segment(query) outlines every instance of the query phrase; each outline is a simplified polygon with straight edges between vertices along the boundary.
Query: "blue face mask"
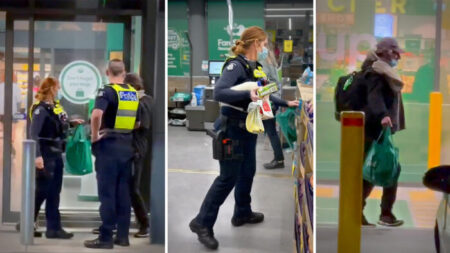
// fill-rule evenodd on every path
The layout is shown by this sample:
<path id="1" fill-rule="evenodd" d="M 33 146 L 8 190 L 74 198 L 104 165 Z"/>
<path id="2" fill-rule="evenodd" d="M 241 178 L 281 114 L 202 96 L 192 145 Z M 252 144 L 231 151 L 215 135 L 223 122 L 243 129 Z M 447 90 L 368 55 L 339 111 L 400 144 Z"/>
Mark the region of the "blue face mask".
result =
<path id="1" fill-rule="evenodd" d="M 260 52 L 258 52 L 258 61 L 263 61 L 267 58 L 268 54 L 268 49 L 265 47 L 262 48 L 264 49 Z"/>
<path id="2" fill-rule="evenodd" d="M 398 61 L 393 59 L 391 60 L 389 65 L 393 68 L 394 68 L 398 65 Z"/>
<path id="3" fill-rule="evenodd" d="M 56 95 L 55 100 L 61 100 L 63 97 L 62 91 L 59 89 Z"/>

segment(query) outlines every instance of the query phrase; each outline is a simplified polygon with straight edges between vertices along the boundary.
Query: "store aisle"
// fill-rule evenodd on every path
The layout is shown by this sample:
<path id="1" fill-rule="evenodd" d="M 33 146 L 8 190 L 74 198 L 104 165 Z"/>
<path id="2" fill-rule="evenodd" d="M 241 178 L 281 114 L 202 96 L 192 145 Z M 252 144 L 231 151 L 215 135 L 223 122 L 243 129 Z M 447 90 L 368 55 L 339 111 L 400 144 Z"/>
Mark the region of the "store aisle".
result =
<path id="1" fill-rule="evenodd" d="M 261 224 L 244 226 L 237 228 L 233 227 L 230 221 L 233 213 L 234 203 L 234 192 L 231 193 L 220 210 L 218 219 L 214 230 L 219 243 L 219 252 L 272 252 L 293 252 L 294 210 L 293 188 L 294 181 L 291 175 L 289 154 L 285 154 L 286 158 L 286 168 L 281 170 L 266 171 L 261 164 L 270 161 L 273 157 L 269 142 L 265 143 L 264 136 L 259 136 L 257 150 L 257 174 L 255 178 L 252 193 L 252 206 L 254 210 L 263 212 L 266 220 Z M 219 163 L 211 158 L 211 139 L 203 132 L 190 132 L 182 127 L 169 127 L 168 134 L 169 158 L 168 165 L 169 171 L 168 178 L 169 214 L 168 235 L 169 241 L 168 246 L 169 252 L 209 252 L 197 240 L 197 236 L 189 231 L 188 224 L 197 213 L 205 195 L 214 178 L 218 175 Z"/>

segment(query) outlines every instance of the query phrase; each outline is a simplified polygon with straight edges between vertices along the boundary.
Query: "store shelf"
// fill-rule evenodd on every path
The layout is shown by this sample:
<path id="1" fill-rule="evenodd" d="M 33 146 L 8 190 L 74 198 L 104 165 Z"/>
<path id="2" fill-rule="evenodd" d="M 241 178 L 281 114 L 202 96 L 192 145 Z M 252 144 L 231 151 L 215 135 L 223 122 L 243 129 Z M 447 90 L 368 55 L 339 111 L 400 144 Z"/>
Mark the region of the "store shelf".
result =
<path id="1" fill-rule="evenodd" d="M 314 168 L 313 157 L 313 122 L 307 111 L 307 102 L 313 101 L 313 86 L 309 85 L 304 85 L 299 82 L 297 86 L 298 88 L 297 99 L 302 100 L 302 105 L 300 109 L 300 113 L 296 116 L 297 142 L 297 148 L 294 153 L 293 166 L 293 174 L 295 178 L 294 195 L 296 203 L 295 204 L 295 249 L 297 253 L 310 253 L 314 252 L 313 243 L 314 239 L 313 224 L 313 185 L 312 181 Z"/>

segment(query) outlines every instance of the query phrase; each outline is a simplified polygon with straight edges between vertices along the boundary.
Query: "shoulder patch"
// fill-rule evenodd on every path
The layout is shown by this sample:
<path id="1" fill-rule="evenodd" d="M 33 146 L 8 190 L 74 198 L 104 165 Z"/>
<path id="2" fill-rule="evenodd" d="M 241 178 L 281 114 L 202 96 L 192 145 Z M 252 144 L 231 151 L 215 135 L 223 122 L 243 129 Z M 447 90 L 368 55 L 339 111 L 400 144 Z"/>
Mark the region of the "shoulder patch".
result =
<path id="1" fill-rule="evenodd" d="M 39 115 L 40 113 L 40 108 L 36 108 L 34 111 L 35 116 L 36 115 Z"/>
<path id="2" fill-rule="evenodd" d="M 226 71 L 232 71 L 236 66 L 237 65 L 233 62 L 229 64 L 226 69 L 228 70 Z"/>
<path id="3" fill-rule="evenodd" d="M 101 97 L 104 96 L 105 91 L 103 90 L 105 89 L 100 89 L 97 94 L 97 97 Z"/>

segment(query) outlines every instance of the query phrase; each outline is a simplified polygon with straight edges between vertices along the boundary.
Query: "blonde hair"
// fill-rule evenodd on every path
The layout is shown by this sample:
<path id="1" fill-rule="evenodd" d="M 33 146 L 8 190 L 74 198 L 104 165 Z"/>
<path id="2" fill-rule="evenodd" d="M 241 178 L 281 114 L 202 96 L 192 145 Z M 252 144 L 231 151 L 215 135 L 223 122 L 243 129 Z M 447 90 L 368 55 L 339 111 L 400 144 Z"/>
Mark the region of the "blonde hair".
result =
<path id="1" fill-rule="evenodd" d="M 56 78 L 52 77 L 46 77 L 41 83 L 38 91 L 35 97 L 38 101 L 43 101 L 51 99 L 53 99 L 54 94 L 52 94 L 52 89 L 57 86 L 59 82 Z"/>
<path id="2" fill-rule="evenodd" d="M 253 42 L 258 41 L 262 42 L 263 41 L 267 38 L 267 34 L 265 32 L 262 28 L 255 26 L 253 26 L 248 28 L 244 31 L 239 39 L 235 41 L 235 45 L 231 48 L 232 53 L 235 55 L 245 54 L 252 44 Z"/>

